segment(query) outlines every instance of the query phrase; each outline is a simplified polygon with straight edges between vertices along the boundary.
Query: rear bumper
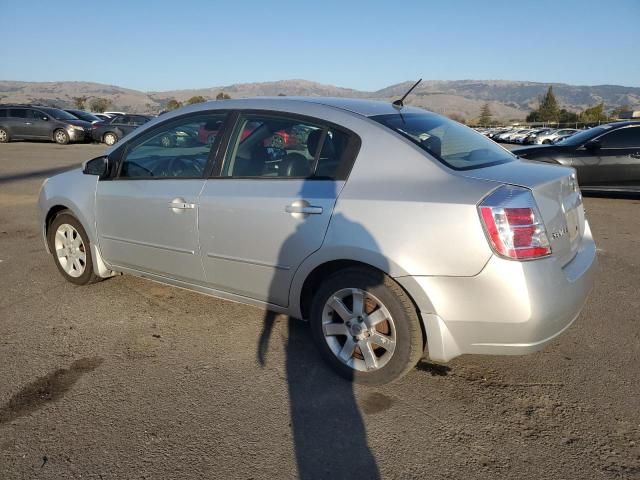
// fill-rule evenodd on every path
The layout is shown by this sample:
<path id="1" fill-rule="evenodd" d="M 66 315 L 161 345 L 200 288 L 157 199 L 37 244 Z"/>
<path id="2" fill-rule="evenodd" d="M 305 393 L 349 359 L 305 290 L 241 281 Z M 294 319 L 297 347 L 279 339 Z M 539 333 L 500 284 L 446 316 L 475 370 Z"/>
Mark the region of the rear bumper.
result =
<path id="1" fill-rule="evenodd" d="M 573 261 L 562 267 L 554 257 L 527 262 L 519 262 L 493 257 L 479 274 L 473 277 L 412 277 L 410 292 L 419 307 L 426 331 L 430 358 L 437 361 L 447 361 L 461 354 L 489 354 L 514 355 L 530 353 L 541 349 L 568 328 L 578 316 L 594 283 L 596 267 L 596 249 L 587 223 L 582 243 Z"/>

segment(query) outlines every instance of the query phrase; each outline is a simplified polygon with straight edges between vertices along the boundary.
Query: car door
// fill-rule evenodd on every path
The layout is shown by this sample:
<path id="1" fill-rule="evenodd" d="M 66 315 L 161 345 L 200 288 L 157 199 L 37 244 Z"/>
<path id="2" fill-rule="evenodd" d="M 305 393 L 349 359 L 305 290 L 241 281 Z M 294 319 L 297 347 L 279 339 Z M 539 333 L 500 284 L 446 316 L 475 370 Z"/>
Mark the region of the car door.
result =
<path id="1" fill-rule="evenodd" d="M 46 139 L 51 138 L 52 128 L 52 119 L 46 113 L 33 109 L 28 109 L 26 112 L 26 123 L 29 133 L 29 137 L 36 138 Z"/>
<path id="2" fill-rule="evenodd" d="M 322 245 L 336 200 L 357 151 L 354 146 L 359 141 L 354 134 L 316 120 L 278 113 L 247 113 L 239 116 L 225 155 L 215 176 L 207 180 L 200 198 L 200 212 L 199 227 L 201 252 L 207 285 L 212 288 L 280 306 L 288 305 L 289 289 L 294 273 L 303 260 Z"/>
<path id="3" fill-rule="evenodd" d="M 598 138 L 599 147 L 595 153 L 601 160 L 600 167 L 603 185 L 611 188 L 620 187 L 640 187 L 640 125 L 629 125 L 605 134 Z"/>
<path id="4" fill-rule="evenodd" d="M 114 118 L 105 129 L 105 131 L 111 131 L 115 133 L 119 139 L 123 138 L 128 132 L 129 125 L 130 121 L 130 117 L 127 115 L 121 115 Z"/>
<path id="5" fill-rule="evenodd" d="M 112 265 L 155 274 L 189 282 L 201 283 L 204 278 L 198 242 L 197 225 L 199 212 L 198 197 L 204 185 L 211 153 L 218 145 L 198 142 L 197 134 L 180 142 L 167 144 L 161 141 L 164 136 L 172 135 L 178 128 L 196 132 L 201 125 L 213 121 L 224 122 L 226 113 L 193 113 L 163 123 L 133 139 L 118 150 L 122 152 L 113 178 L 98 182 L 96 201 L 96 219 L 100 247 L 105 260 Z"/>
<path id="6" fill-rule="evenodd" d="M 11 128 L 11 135 L 14 137 L 29 138 L 29 127 L 27 119 L 27 109 L 23 108 L 9 108 L 9 121 Z"/>

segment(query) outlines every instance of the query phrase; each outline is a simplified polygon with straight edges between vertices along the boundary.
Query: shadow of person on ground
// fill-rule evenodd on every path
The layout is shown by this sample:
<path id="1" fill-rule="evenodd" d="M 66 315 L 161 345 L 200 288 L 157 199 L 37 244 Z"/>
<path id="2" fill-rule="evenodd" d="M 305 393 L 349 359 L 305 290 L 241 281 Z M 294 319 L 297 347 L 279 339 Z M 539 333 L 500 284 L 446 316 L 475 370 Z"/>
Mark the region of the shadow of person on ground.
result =
<path id="1" fill-rule="evenodd" d="M 296 319 L 284 317 L 272 312 L 265 312 L 263 328 L 258 344 L 257 359 L 262 367 L 266 365 L 269 342 L 277 325 L 287 326 L 286 333 L 282 332 L 286 345 L 286 375 L 289 397 L 292 432 L 299 479 L 330 478 L 334 479 L 354 477 L 372 479 L 381 478 L 374 455 L 368 444 L 365 426 L 354 395 L 353 378 L 342 378 L 327 367 L 312 341 L 308 324 Z M 299 219 L 296 230 L 281 246 L 278 265 L 286 265 L 288 251 L 300 240 L 305 223 L 309 218 Z M 364 242 L 376 243 L 363 227 L 340 216 L 331 221 L 339 221 L 344 225 L 349 222 L 349 228 Z M 297 198 L 311 201 L 315 193 L 314 186 L 319 180 L 305 180 Z M 273 285 L 271 291 L 275 292 L 277 288 Z M 291 265 L 293 272 L 297 265 Z M 322 214 L 330 216 L 330 211 Z"/>

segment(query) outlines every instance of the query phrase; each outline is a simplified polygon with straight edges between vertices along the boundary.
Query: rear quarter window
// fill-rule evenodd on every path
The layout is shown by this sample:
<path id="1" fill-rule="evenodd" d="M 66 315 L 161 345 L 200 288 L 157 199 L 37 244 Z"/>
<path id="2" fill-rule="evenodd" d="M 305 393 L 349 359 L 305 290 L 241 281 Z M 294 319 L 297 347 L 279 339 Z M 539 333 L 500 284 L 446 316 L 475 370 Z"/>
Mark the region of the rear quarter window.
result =
<path id="1" fill-rule="evenodd" d="M 458 170 L 465 170 L 486 167 L 512 161 L 516 158 L 510 153 L 491 140 L 469 128 L 445 117 L 428 112 L 421 113 L 391 114 L 371 117 L 372 119 L 401 135 L 412 142 L 450 168 Z"/>

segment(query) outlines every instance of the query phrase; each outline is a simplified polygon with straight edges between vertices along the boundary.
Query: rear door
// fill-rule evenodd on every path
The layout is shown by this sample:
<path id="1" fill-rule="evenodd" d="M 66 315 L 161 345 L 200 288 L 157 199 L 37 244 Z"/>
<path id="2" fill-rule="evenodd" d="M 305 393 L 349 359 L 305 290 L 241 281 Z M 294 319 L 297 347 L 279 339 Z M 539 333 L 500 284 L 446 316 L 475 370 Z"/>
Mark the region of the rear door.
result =
<path id="1" fill-rule="evenodd" d="M 109 264 L 151 273 L 193 283 L 202 283 L 204 276 L 200 255 L 197 230 L 199 210 L 198 199 L 210 167 L 210 157 L 219 144 L 204 144 L 198 141 L 196 130 L 209 121 L 221 123 L 225 120 L 226 113 L 201 113 L 186 115 L 160 124 L 122 147 L 123 152 L 117 172 L 112 179 L 99 181 L 97 190 L 96 203 L 97 227 L 101 251 Z M 190 137 L 182 136 L 179 142 L 163 143 L 162 139 L 168 136 L 174 138 L 177 130 L 193 132 Z"/>
<path id="2" fill-rule="evenodd" d="M 239 117 L 224 158 L 214 177 L 207 180 L 200 199 L 200 244 L 207 285 L 213 288 L 280 306 L 288 305 L 289 289 L 293 275 L 303 260 L 322 245 L 336 200 L 356 155 L 359 142 L 356 135 L 318 120 L 279 113 L 245 113 Z"/>
<path id="3" fill-rule="evenodd" d="M 9 118 L 7 119 L 9 123 L 11 128 L 11 132 L 12 136 L 28 138 L 30 134 L 29 126 L 27 119 L 27 109 L 23 108 L 9 108 Z"/>

